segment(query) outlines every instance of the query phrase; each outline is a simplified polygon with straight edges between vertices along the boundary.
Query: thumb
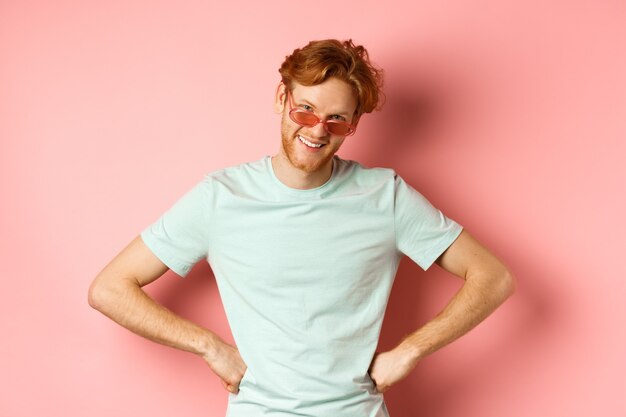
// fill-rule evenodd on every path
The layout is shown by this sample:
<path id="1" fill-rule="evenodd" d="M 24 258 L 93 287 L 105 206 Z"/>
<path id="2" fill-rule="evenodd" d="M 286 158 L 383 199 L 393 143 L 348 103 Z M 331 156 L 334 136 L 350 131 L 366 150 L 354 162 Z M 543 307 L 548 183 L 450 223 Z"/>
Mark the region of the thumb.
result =
<path id="1" fill-rule="evenodd" d="M 233 386 L 225 381 L 223 380 L 221 380 L 221 382 L 223 386 L 227 391 L 232 392 L 233 390 Z"/>

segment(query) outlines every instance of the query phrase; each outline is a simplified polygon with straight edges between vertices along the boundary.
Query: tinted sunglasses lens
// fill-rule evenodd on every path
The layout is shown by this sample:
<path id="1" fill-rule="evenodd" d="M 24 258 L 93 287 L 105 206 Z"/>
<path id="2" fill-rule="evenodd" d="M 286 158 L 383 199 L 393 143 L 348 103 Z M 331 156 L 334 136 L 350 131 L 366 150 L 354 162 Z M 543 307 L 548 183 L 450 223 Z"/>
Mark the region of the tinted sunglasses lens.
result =
<path id="1" fill-rule="evenodd" d="M 301 111 L 295 111 L 289 114 L 293 121 L 301 125 L 308 126 L 313 126 L 319 122 L 319 119 L 313 114 L 307 112 Z"/>
<path id="2" fill-rule="evenodd" d="M 352 129 L 351 128 L 347 123 L 339 122 L 327 122 L 327 127 L 329 132 L 333 134 L 342 136 L 350 133 Z"/>

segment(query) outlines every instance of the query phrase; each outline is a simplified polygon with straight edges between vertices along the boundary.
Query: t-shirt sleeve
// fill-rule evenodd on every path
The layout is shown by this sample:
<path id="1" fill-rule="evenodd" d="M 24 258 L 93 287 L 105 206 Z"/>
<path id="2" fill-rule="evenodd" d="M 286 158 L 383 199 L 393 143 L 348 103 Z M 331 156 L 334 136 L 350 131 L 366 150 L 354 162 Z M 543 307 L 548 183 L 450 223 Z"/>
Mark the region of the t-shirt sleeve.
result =
<path id="1" fill-rule="evenodd" d="M 140 235 L 145 244 L 160 260 L 181 277 L 185 277 L 194 265 L 199 261 L 208 256 L 208 242 L 210 206 L 209 202 L 212 197 L 210 186 L 210 178 L 207 176 L 181 197 L 164 213 L 153 223 L 144 229 Z"/>
<path id="2" fill-rule="evenodd" d="M 394 215 L 396 239 L 396 246 L 398 250 L 409 257 L 423 269 L 427 270 L 442 253 L 451 245 L 461 232 L 463 228 L 460 224 L 449 218 L 436 208 L 421 194 L 404 181 L 400 176 L 395 174 L 395 196 Z"/>

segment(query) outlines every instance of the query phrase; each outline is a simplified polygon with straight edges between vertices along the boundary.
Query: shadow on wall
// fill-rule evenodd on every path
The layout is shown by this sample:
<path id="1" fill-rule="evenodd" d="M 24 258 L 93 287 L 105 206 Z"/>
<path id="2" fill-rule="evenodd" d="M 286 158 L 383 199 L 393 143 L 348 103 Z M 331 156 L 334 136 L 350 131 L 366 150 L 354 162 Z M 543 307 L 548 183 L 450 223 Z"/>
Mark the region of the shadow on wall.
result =
<path id="1" fill-rule="evenodd" d="M 170 271 L 166 272 L 170 277 L 163 277 L 153 282 L 146 288 L 147 292 L 163 305 L 177 314 L 212 331 L 229 343 L 233 343 L 232 335 L 229 329 L 218 328 L 217 323 L 225 323 L 227 328 L 227 320 L 214 275 L 209 265 L 204 261 L 200 261 L 184 279 Z"/>
<path id="2" fill-rule="evenodd" d="M 382 111 L 363 116 L 372 120 L 367 129 L 359 132 L 359 140 L 367 145 L 360 148 L 362 157 L 368 166 L 385 166 L 400 170 L 403 166 L 409 170 L 414 166 L 415 158 L 410 155 L 417 155 L 444 137 L 449 130 L 464 123 L 471 114 L 471 109 L 466 102 L 470 95 L 465 86 L 470 84 L 463 79 L 469 74 L 457 73 L 454 69 L 456 64 L 437 62 L 433 58 L 418 68 L 408 67 L 401 62 L 386 67 L 384 91 L 385 99 Z"/>
<path id="3" fill-rule="evenodd" d="M 461 406 L 470 413 L 473 402 L 483 404 L 498 400 L 493 394 L 501 391 L 507 386 L 514 386 L 524 380 L 540 381 L 541 349 L 548 343 L 559 338 L 559 323 L 565 322 L 566 307 L 569 302 L 561 297 L 560 291 L 550 285 L 559 271 L 548 271 L 543 265 L 539 270 L 537 260 L 529 260 L 522 265 L 509 265 L 517 278 L 518 287 L 516 293 L 492 316 L 452 344 L 458 346 L 453 350 L 445 347 L 423 360 L 408 377 L 385 393 L 385 398 L 391 415 L 405 415 L 409 412 L 431 417 L 446 417 L 456 414 Z M 397 274 L 384 321 L 379 350 L 390 350 L 406 335 L 417 329 L 437 314 L 463 282 L 435 265 L 425 272 L 405 256 Z M 495 327 L 488 340 L 480 341 L 471 334 L 486 326 L 491 326 L 498 315 L 498 321 L 506 320 L 506 324 Z M 533 285 L 529 277 L 541 284 Z"/>
<path id="4" fill-rule="evenodd" d="M 417 93 L 412 93 L 406 89 L 397 88 L 386 91 L 386 98 L 383 113 L 363 116 L 373 118 L 375 122 L 368 125 L 368 131 L 359 131 L 360 139 L 367 144 L 362 148 L 363 162 L 368 166 L 384 166 L 393 168 L 397 170 L 399 166 L 412 166 L 406 156 L 411 154 L 417 140 L 424 142 L 437 130 L 438 118 L 442 116 L 441 103 L 437 102 L 436 97 L 425 91 Z"/>
<path id="5" fill-rule="evenodd" d="M 495 399 L 492 394 L 520 383 L 518 378 L 523 371 L 525 380 L 537 380 L 538 374 L 529 374 L 534 369 L 540 372 L 541 348 L 548 341 L 559 337 L 559 324 L 567 320 L 564 316 L 568 307 L 559 290 L 551 285 L 559 271 L 549 271 L 549 261 L 540 262 L 541 254 L 531 255 L 528 250 L 532 243 L 497 233 L 496 242 L 483 240 L 481 230 L 472 230 L 470 219 L 457 219 L 478 239 L 498 255 L 509 252 L 502 258 L 517 278 L 518 290 L 501 308 L 465 336 L 422 361 L 407 378 L 384 394 L 391 416 L 420 415 L 434 417 L 447 417 L 458 414 L 461 409 L 478 416 L 480 410 L 471 410 L 472 404 L 482 407 Z M 447 140 L 446 148 L 463 139 L 449 133 L 472 129 L 476 110 L 473 106 L 472 87 L 478 83 L 462 64 L 444 65 L 434 63 L 429 68 L 394 70 L 388 71 L 395 77 L 385 89 L 387 98 L 383 113 L 375 116 L 371 129 L 362 133 L 367 144 L 362 155 L 363 159 L 372 162 L 369 166 L 386 166 L 402 172 L 415 172 L 416 162 L 423 161 L 422 152 L 442 140 Z M 378 351 L 385 351 L 393 348 L 407 335 L 416 330 L 440 312 L 464 282 L 435 265 L 425 272 L 405 256 L 397 273 L 384 320 Z M 494 320 L 505 320 L 505 324 L 498 323 L 488 340 L 480 341 L 471 336 L 482 327 L 494 324 Z M 441 191 L 427 189 L 425 195 L 437 196 Z M 416 184 L 425 180 L 416 181 L 409 176 L 405 178 L 409 184 Z M 528 259 L 521 259 L 525 253 Z"/>

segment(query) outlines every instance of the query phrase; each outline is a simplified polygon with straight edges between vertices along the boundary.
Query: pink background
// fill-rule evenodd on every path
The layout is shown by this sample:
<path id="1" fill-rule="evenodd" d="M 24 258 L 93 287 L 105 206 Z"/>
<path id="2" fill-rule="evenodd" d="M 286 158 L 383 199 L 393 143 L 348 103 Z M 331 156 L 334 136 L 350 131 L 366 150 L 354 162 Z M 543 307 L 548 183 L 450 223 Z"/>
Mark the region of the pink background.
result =
<path id="1" fill-rule="evenodd" d="M 622 379 L 626 369 L 624 246 L 626 105 L 626 5 L 620 1 L 404 1 L 277 2 L 47 1 L 4 0 L 0 2 L 0 250 L 2 265 L 0 288 L 0 416 L 224 416 L 228 394 L 208 367 L 198 357 L 149 342 L 118 326 L 87 306 L 87 289 L 92 279 L 115 254 L 209 171 L 277 153 L 279 118 L 271 112 L 278 67 L 287 53 L 313 39 L 351 37 L 368 48 L 374 61 L 386 70 L 387 103 L 382 112 L 365 117 L 356 136 L 347 140 L 338 155 L 371 166 L 393 167 L 446 214 L 458 221 L 504 260 L 518 277 L 519 291 L 497 313 L 460 340 L 423 361 L 409 377 L 384 394 L 392 417 L 626 416 Z M 425 273 L 405 257 L 398 274 L 384 323 L 380 347 L 386 350 L 437 313 L 462 282 L 436 267 Z M 147 288 L 162 304 L 232 340 L 210 267 L 202 261 L 184 281 L 171 272 Z"/>

